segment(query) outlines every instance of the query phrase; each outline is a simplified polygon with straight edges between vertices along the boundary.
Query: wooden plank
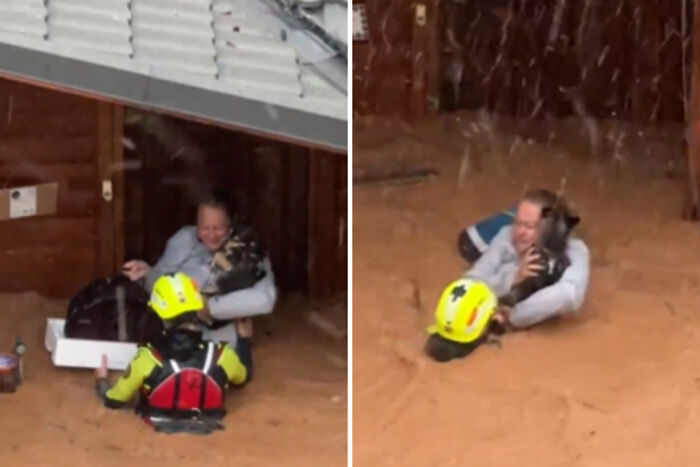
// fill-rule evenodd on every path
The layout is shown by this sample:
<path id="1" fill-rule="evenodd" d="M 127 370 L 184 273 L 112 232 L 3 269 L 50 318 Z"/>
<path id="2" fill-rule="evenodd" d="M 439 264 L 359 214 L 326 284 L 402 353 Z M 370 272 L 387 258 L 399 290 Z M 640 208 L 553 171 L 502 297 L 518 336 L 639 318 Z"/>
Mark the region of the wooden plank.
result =
<path id="1" fill-rule="evenodd" d="M 369 75 L 371 50 L 368 43 L 353 43 L 352 50 L 352 58 L 353 62 L 352 67 L 353 72 L 352 81 L 352 94 L 353 96 L 352 109 L 352 115 L 366 115 L 372 113 L 373 103 L 368 97 L 371 82 Z"/>
<path id="2" fill-rule="evenodd" d="M 155 263 L 162 253 L 165 245 L 163 240 L 164 234 L 161 233 L 162 227 L 159 223 L 160 213 L 158 206 L 160 199 L 158 198 L 159 188 L 156 181 L 157 173 L 157 164 L 163 155 L 159 151 L 160 149 L 152 138 L 146 138 L 146 143 L 142 147 L 144 158 L 143 185 L 143 197 L 144 201 L 142 223 L 143 221 L 144 243 L 144 255 L 141 257 L 151 264 Z"/>
<path id="3" fill-rule="evenodd" d="M 425 117 L 427 113 L 427 88 L 426 84 L 427 78 L 427 43 L 429 39 L 429 31 L 427 24 L 428 9 L 426 3 L 413 3 L 412 8 L 413 17 L 412 26 L 412 37 L 410 55 L 411 65 L 410 63 L 411 83 L 409 93 L 409 110 L 411 118 L 416 119 L 420 119 Z M 424 17 L 424 23 L 419 16 Z"/>
<path id="4" fill-rule="evenodd" d="M 25 163 L 29 161 L 36 163 L 84 163 L 92 161 L 95 147 L 94 134 L 74 136 L 48 137 L 42 134 L 35 134 L 31 137 L 18 137 L 12 136 L 0 138 L 0 162 L 5 163 Z"/>
<path id="5" fill-rule="evenodd" d="M 11 220 L 0 222 L 0 251 L 14 250 L 18 248 L 28 248 L 38 245 L 47 248 L 68 248 L 78 245 L 92 245 L 96 240 L 95 224 L 94 220 L 88 217 L 82 218 L 50 217 L 37 217 Z"/>
<path id="6" fill-rule="evenodd" d="M 15 111 L 9 111 L 6 115 L 0 114 L 0 137 L 4 138 L 10 136 L 14 138 L 31 138 L 40 135 L 44 137 L 53 137 L 55 144 L 57 138 L 92 135 L 94 128 L 94 113 L 81 108 L 61 113 L 51 112 L 39 112 L 35 110 Z"/>
<path id="7" fill-rule="evenodd" d="M 308 264 L 309 286 L 308 293 L 314 298 L 327 298 L 333 294 L 334 277 L 336 273 L 336 268 L 333 260 L 338 231 L 336 223 L 332 221 L 335 212 L 336 202 L 333 195 L 336 184 L 337 185 L 334 161 L 325 153 L 314 151 L 310 154 L 309 177 L 309 253 Z"/>
<path id="8" fill-rule="evenodd" d="M 427 23 L 426 56 L 426 94 L 425 98 L 427 109 L 427 113 L 431 115 L 438 115 L 440 108 L 440 89 L 442 76 L 441 74 L 442 42 L 442 31 L 441 2 L 438 0 L 431 0 L 429 3 Z"/>
<path id="9" fill-rule="evenodd" d="M 691 94 L 689 110 L 690 118 L 688 129 L 690 137 L 688 147 L 688 166 L 689 182 L 685 197 L 684 218 L 696 221 L 700 219 L 700 1 L 694 3 L 692 50 Z"/>
<path id="10" fill-rule="evenodd" d="M 144 212 L 144 177 L 146 160 L 144 151 L 147 144 L 147 138 L 133 126 L 128 126 L 124 129 L 127 138 L 133 142 L 135 146 L 134 150 L 123 151 L 124 159 L 129 163 L 139 164 L 135 170 L 129 170 L 124 173 L 124 180 L 125 230 L 130 233 L 125 238 L 125 259 L 145 258 L 145 242 L 144 233 L 145 229 Z"/>
<path id="11" fill-rule="evenodd" d="M 284 173 L 281 191 L 282 195 L 283 211 L 282 215 L 284 226 L 285 238 L 282 246 L 284 253 L 286 270 L 284 272 L 289 290 L 305 290 L 307 286 L 308 224 L 308 205 L 309 149 L 294 146 L 289 148 L 283 161 Z"/>
<path id="12" fill-rule="evenodd" d="M 692 47 L 689 40 L 683 48 L 684 37 L 671 33 L 668 37 L 664 37 L 659 46 L 658 51 L 662 69 L 659 86 L 662 101 L 658 119 L 662 121 L 682 121 L 686 119 L 684 99 L 689 99 L 689 76 L 690 62 L 688 53 Z M 682 15 L 683 7 L 686 7 L 686 26 L 685 37 L 692 38 L 692 32 L 691 27 L 693 2 L 677 2 L 666 3 L 667 17 L 659 16 L 657 20 L 662 28 L 666 28 L 664 24 L 670 20 L 677 21 L 679 32 L 682 32 Z"/>
<path id="13" fill-rule="evenodd" d="M 336 199 L 336 216 L 338 231 L 335 253 L 335 257 L 336 271 L 334 287 L 334 293 L 339 293 L 348 290 L 347 284 L 348 250 L 348 216 L 347 209 L 348 195 L 347 191 L 348 183 L 347 158 L 336 160 L 337 174 L 337 181 L 335 197 Z"/>
<path id="14" fill-rule="evenodd" d="M 649 87 L 659 66 L 653 67 L 648 58 L 653 57 L 658 63 L 658 51 L 645 47 L 631 47 L 627 52 L 633 57 L 632 74 L 636 84 L 630 88 L 631 96 L 631 116 L 633 121 L 640 124 L 647 123 L 652 115 L 655 100 L 650 91 Z M 633 29 L 632 43 L 639 44 L 648 41 L 655 44 L 661 43 L 653 37 L 654 25 L 652 21 L 658 16 L 658 12 L 652 11 L 657 8 L 652 1 L 644 8 L 639 6 L 629 13 L 635 25 Z"/>
<path id="15" fill-rule="evenodd" d="M 0 78 L 0 119 L 6 118 L 11 112 L 43 112 L 60 114 L 64 112 L 76 111 L 80 109 L 87 111 L 94 109 L 94 102 L 90 99 L 63 92 L 56 91 L 6 78 Z"/>
<path id="16" fill-rule="evenodd" d="M 254 212 L 253 199 L 251 188 L 255 183 L 253 180 L 252 167 L 255 156 L 249 153 L 247 144 L 250 139 L 247 135 L 237 134 L 233 143 L 231 155 L 227 158 L 229 163 L 227 170 L 222 171 L 222 177 L 229 180 L 229 184 L 233 186 L 235 203 L 238 211 L 237 214 L 244 219 L 251 220 Z"/>
<path id="17" fill-rule="evenodd" d="M 124 213 L 125 205 L 125 174 L 123 170 L 111 170 L 112 176 L 114 196 L 113 200 L 114 232 L 114 267 L 117 268 L 125 262 L 125 217 Z M 118 167 L 123 166 L 124 159 L 124 155 L 122 142 L 124 126 L 124 108 L 118 104 L 111 107 L 113 113 L 112 122 L 112 167 Z"/>
<path id="18" fill-rule="evenodd" d="M 110 166 L 113 162 L 113 136 L 114 128 L 113 124 L 114 116 L 112 104 L 97 103 L 96 144 L 97 180 L 94 181 L 96 190 L 102 191 L 102 182 L 112 182 Z M 101 195 L 98 204 L 97 220 L 98 242 L 96 250 L 96 273 L 102 276 L 110 275 L 115 271 L 114 252 L 115 237 L 114 232 L 114 209 L 112 200 L 106 200 Z"/>
<path id="19" fill-rule="evenodd" d="M 80 191 L 71 191 L 63 189 L 59 186 L 59 192 L 57 202 L 57 214 L 63 218 L 68 217 L 73 218 L 88 217 L 92 219 L 97 213 L 99 201 L 95 192 L 97 190 L 89 191 L 82 190 Z"/>
<path id="20" fill-rule="evenodd" d="M 33 160 L 26 160 L 21 163 L 0 163 L 0 186 L 5 187 L 21 186 L 25 184 L 37 184 L 45 182 L 59 182 L 60 188 L 74 190 L 94 188 L 94 181 L 95 169 L 93 164 L 37 163 Z"/>
<path id="21" fill-rule="evenodd" d="M 262 244 L 269 253 L 273 266 L 280 269 L 280 274 L 275 276 L 281 292 L 286 292 L 286 276 L 284 275 L 286 258 L 282 253 L 282 247 L 285 240 L 286 228 L 283 223 L 281 206 L 282 196 L 281 192 L 282 168 L 281 159 L 285 156 L 282 146 L 276 143 L 260 141 L 253 151 L 253 166 L 255 182 L 255 213 L 253 217 L 254 224 L 258 230 Z"/>
<path id="22" fill-rule="evenodd" d="M 362 113 L 382 115 L 389 115 L 405 118 L 409 107 L 409 93 L 407 83 L 411 83 L 411 25 L 412 21 L 411 2 L 394 1 L 364 2 L 367 6 L 367 15 L 370 38 L 369 43 L 353 44 L 353 81 L 354 111 L 358 109 Z"/>

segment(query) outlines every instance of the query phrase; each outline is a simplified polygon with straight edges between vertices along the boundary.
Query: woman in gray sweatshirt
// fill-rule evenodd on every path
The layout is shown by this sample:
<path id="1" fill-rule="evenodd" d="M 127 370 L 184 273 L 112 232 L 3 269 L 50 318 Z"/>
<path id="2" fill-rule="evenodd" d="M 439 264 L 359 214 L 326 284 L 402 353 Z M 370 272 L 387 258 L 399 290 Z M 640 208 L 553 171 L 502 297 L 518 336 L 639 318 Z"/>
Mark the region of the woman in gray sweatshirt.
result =
<path id="1" fill-rule="evenodd" d="M 212 196 L 198 205 L 197 226 L 184 226 L 170 238 L 163 254 L 155 265 L 151 267 L 145 261 L 133 260 L 125 263 L 123 270 L 125 274 L 135 281 L 142 281 L 146 290 L 150 292 L 156 280 L 164 273 L 181 272 L 192 278 L 205 291 L 216 279 L 212 266 L 214 255 L 223 245 L 234 231 L 226 203 Z M 216 341 L 226 341 L 235 346 L 237 338 L 236 328 L 233 320 L 271 313 L 277 300 L 277 291 L 272 268 L 269 258 L 265 257 L 262 262 L 263 277 L 249 287 L 224 294 L 214 295 L 207 299 L 205 308 L 199 316 L 206 321 L 230 321 L 222 327 L 205 330 L 205 338 Z"/>
<path id="2" fill-rule="evenodd" d="M 516 284 L 538 274 L 540 268 L 535 257 L 529 255 L 529 249 L 537 239 L 539 223 L 543 209 L 557 202 L 557 196 L 546 190 L 532 190 L 524 196 L 518 207 L 513 224 L 502 227 L 493 239 L 484 253 L 463 276 L 485 282 L 498 297 L 503 296 Z M 570 263 L 559 280 L 555 283 L 536 292 L 513 307 L 505 318 L 508 324 L 515 328 L 525 328 L 546 320 L 555 316 L 577 311 L 583 304 L 589 281 L 590 253 L 584 242 L 577 238 L 569 237 L 566 246 L 566 254 Z"/>

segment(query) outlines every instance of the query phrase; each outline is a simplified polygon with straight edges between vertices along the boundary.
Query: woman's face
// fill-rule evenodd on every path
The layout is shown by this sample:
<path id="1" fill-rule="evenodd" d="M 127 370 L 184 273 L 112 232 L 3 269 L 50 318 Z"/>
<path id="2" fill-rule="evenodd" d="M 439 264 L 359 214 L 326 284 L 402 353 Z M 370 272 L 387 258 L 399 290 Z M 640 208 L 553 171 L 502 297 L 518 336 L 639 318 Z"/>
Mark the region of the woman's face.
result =
<path id="1" fill-rule="evenodd" d="M 197 226 L 197 230 L 199 238 L 210 251 L 216 251 L 222 246 L 230 230 L 230 222 L 225 212 L 219 208 L 208 206 L 200 206 L 198 210 Z"/>
<path id="2" fill-rule="evenodd" d="M 542 206 L 530 201 L 525 200 L 520 203 L 515 216 L 514 225 L 512 232 L 513 236 L 513 243 L 518 253 L 522 255 L 536 242 L 538 233 L 537 229 L 541 216 Z"/>

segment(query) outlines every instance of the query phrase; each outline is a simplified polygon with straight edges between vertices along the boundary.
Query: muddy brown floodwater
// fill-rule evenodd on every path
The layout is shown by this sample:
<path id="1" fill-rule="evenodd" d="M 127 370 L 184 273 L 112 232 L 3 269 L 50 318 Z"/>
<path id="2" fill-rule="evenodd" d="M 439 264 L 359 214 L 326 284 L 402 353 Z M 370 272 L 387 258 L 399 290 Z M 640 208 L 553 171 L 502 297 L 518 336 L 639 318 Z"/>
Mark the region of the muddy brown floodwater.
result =
<path id="1" fill-rule="evenodd" d="M 129 410 L 114 411 L 101 407 L 94 390 L 94 377 L 90 370 L 54 368 L 43 345 L 46 317 L 65 317 L 66 302 L 45 299 L 33 293 L 20 294 L 0 294 L 0 345 L 3 351 L 11 350 L 16 333 L 22 335 L 28 347 L 25 363 L 26 380 L 15 394 L 0 394 L 0 466 L 148 466 L 157 465 L 180 466 L 345 466 L 347 454 L 347 368 L 345 342 L 334 342 L 303 320 L 305 303 L 297 300 L 282 306 L 272 318 L 257 324 L 254 342 L 255 378 L 246 388 L 227 392 L 228 414 L 224 421 L 225 431 L 206 436 L 157 434 Z M 112 371 L 110 375 L 113 381 L 118 372 Z"/>
<path id="2" fill-rule="evenodd" d="M 355 129 L 354 165 L 357 173 L 395 166 L 434 166 L 441 175 L 421 185 L 354 187 L 353 320 L 353 435 L 354 463 L 359 466 L 628 466 L 698 466 L 700 420 L 700 225 L 681 221 L 683 176 L 658 165 L 661 159 L 630 150 L 619 165 L 604 155 L 596 159 L 580 154 L 583 139 L 553 143 L 524 137 L 519 147 L 509 155 L 514 133 L 489 132 L 490 141 L 480 146 L 480 171 L 465 170 L 460 181 L 461 154 L 444 141 L 464 141 L 464 137 L 447 124 L 408 131 L 374 126 Z M 456 252 L 456 236 L 461 227 L 513 204 L 527 186 L 562 187 L 583 218 L 581 234 L 592 251 L 591 280 L 586 303 L 580 314 L 505 337 L 502 348 L 484 346 L 465 359 L 441 365 L 423 357 L 424 327 L 430 322 L 440 291 L 467 268 Z"/>

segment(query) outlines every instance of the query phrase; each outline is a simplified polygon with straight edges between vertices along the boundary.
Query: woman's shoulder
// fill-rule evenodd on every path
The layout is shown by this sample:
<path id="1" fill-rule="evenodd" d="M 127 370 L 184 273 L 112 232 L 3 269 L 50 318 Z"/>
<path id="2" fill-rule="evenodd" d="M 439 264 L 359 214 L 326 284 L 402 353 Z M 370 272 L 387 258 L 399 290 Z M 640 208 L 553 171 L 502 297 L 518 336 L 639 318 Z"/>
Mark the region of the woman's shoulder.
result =
<path id="1" fill-rule="evenodd" d="M 577 236 L 573 236 L 568 239 L 567 246 L 567 252 L 570 257 L 575 256 L 582 259 L 588 259 L 590 255 L 589 247 L 587 245 L 584 240 Z"/>
<path id="2" fill-rule="evenodd" d="M 177 243 L 192 243 L 197 241 L 197 230 L 196 226 L 189 225 L 181 228 L 174 234 L 170 237 L 170 242 Z"/>

